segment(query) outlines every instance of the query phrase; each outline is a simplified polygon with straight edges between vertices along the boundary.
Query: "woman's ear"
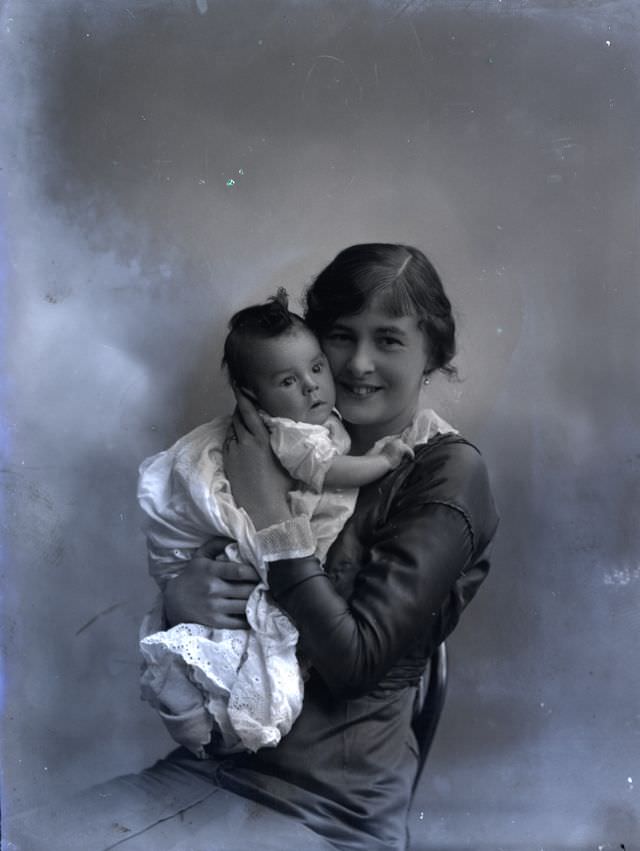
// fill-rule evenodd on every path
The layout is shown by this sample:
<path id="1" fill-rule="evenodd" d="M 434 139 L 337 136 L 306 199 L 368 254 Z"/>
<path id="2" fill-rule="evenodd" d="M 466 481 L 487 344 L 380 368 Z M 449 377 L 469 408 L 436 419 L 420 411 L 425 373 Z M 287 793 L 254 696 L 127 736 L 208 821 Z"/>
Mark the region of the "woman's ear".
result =
<path id="1" fill-rule="evenodd" d="M 423 379 L 425 384 L 428 383 L 431 374 L 435 371 L 430 353 L 427 353 L 425 360 L 425 364 L 423 370 Z"/>
<path id="2" fill-rule="evenodd" d="M 430 342 L 429 337 L 424 327 L 423 321 L 419 319 L 418 324 L 419 329 L 422 331 L 423 337 L 424 366 L 423 371 L 423 379 L 428 379 L 431 373 L 435 371 L 434 364 L 434 359 Z"/>

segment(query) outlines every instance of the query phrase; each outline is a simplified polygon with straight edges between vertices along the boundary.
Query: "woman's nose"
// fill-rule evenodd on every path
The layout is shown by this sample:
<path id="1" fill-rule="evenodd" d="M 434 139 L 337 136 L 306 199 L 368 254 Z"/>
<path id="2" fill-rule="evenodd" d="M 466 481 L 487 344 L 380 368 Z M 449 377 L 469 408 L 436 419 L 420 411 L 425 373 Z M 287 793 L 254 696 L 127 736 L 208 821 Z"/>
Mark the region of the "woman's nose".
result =
<path id="1" fill-rule="evenodd" d="M 347 366 L 352 375 L 357 376 L 362 376 L 372 372 L 374 368 L 370 348 L 365 344 L 361 344 L 353 349 L 351 356 L 348 361 Z"/>

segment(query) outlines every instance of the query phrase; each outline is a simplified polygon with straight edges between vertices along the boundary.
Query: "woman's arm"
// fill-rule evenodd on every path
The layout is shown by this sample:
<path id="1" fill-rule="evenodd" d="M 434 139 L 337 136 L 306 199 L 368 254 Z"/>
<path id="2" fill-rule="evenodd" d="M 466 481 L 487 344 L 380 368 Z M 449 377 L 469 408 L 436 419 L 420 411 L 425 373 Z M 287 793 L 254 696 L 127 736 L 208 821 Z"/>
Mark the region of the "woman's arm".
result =
<path id="1" fill-rule="evenodd" d="M 369 557 L 359 570 L 353 592 L 348 601 L 339 595 L 315 559 L 295 559 L 272 563 L 269 575 L 271 590 L 277 602 L 290 616 L 299 630 L 302 648 L 331 689 L 347 696 L 356 696 L 372 689 L 396 662 L 418 643 L 427 655 L 448 635 L 487 573 L 489 565 L 485 551 L 497 523 L 483 465 L 477 454 L 477 462 L 467 453 L 466 461 L 475 467 L 468 471 L 466 487 L 472 489 L 468 503 L 479 506 L 475 518 L 452 504 L 430 500 L 430 488 L 425 480 L 407 492 L 386 521 L 372 534 Z"/>
<path id="2" fill-rule="evenodd" d="M 463 517 L 447 506 L 428 506 L 417 516 L 407 517 L 395 527 L 395 533 L 379 542 L 369 561 L 362 569 L 352 596 L 348 602 L 337 593 L 328 577 L 314 559 L 294 560 L 273 563 L 269 572 L 270 587 L 275 600 L 289 614 L 299 631 L 302 649 L 333 691 L 353 697 L 365 693 L 375 686 L 393 665 L 423 636 L 426 656 L 441 641 L 441 611 L 450 595 L 455 596 L 455 582 L 470 561 L 470 536 Z"/>
<path id="3" fill-rule="evenodd" d="M 293 549 L 303 554 L 314 551 L 308 518 L 292 519 L 287 499 L 292 480 L 275 459 L 269 441 L 269 433 L 251 401 L 238 391 L 236 395 L 238 403 L 224 447 L 224 465 L 236 504 L 245 509 L 258 533 L 258 539 L 266 557 L 277 558 L 280 552 L 291 552 L 290 541 L 295 538 L 298 545 Z M 246 628 L 245 603 L 259 578 L 251 566 L 217 560 L 228 540 L 215 538 L 197 552 L 195 557 L 162 589 L 165 619 L 170 626 L 183 622 L 194 622 L 217 628 Z"/>
<path id="4" fill-rule="evenodd" d="M 238 389 L 236 393 L 237 406 L 233 416 L 230 432 L 224 447 L 224 469 L 230 483 L 235 503 L 246 511 L 258 531 L 291 520 L 291 513 L 287 498 L 291 485 L 291 478 L 277 460 L 271 448 L 268 430 L 252 402 Z"/>

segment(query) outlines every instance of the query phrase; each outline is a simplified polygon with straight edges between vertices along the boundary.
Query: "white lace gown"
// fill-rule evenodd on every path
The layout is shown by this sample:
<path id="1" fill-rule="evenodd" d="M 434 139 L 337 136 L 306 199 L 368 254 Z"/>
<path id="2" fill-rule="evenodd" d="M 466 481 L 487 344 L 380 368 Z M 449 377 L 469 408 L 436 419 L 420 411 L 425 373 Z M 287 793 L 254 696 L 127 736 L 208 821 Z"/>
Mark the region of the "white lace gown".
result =
<path id="1" fill-rule="evenodd" d="M 332 415 L 324 425 L 312 425 L 281 418 L 267 418 L 273 451 L 301 488 L 288 494 L 294 521 L 257 533 L 247 513 L 235 504 L 223 467 L 222 449 L 230 417 L 220 417 L 195 429 L 166 450 L 144 461 L 139 469 L 138 500 L 147 516 L 146 528 L 150 571 L 161 586 L 184 567 L 196 549 L 214 535 L 226 535 L 234 540 L 224 551 L 228 559 L 254 565 L 260 580 L 247 602 L 246 611 L 250 631 L 215 629 L 192 623 L 182 623 L 168 630 L 158 629 L 161 618 L 157 608 L 142 624 L 140 647 L 144 660 L 141 694 L 161 713 L 173 737 L 201 757 L 212 739 L 225 751 L 275 746 L 291 728 L 302 707 L 303 682 L 296 654 L 298 633 L 290 619 L 268 598 L 267 563 L 272 560 L 315 555 L 323 562 L 329 547 L 353 511 L 357 495 L 357 489 L 323 490 L 324 476 L 336 455 L 348 452 L 351 443 L 337 416 Z"/>

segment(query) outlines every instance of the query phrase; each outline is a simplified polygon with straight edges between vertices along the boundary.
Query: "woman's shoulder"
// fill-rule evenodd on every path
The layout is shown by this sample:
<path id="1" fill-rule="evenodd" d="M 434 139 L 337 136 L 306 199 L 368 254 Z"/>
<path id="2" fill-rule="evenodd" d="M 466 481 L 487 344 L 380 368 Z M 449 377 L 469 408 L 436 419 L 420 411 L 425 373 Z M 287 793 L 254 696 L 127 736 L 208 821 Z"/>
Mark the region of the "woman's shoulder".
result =
<path id="1" fill-rule="evenodd" d="M 415 447 L 415 457 L 403 490 L 406 499 L 424 504 L 440 504 L 449 506 L 463 514 L 474 531 L 485 530 L 486 536 L 491 537 L 497 524 L 497 515 L 486 464 L 478 448 L 458 433 L 439 434 L 427 442 Z"/>
<path id="2" fill-rule="evenodd" d="M 414 447 L 416 475 L 424 476 L 432 473 L 436 470 L 443 470 L 450 474 L 457 473 L 464 475 L 479 467 L 486 467 L 485 462 L 478 447 L 459 433 L 453 431 L 448 433 L 440 433 L 435 435 L 427 441 L 418 444 Z"/>

